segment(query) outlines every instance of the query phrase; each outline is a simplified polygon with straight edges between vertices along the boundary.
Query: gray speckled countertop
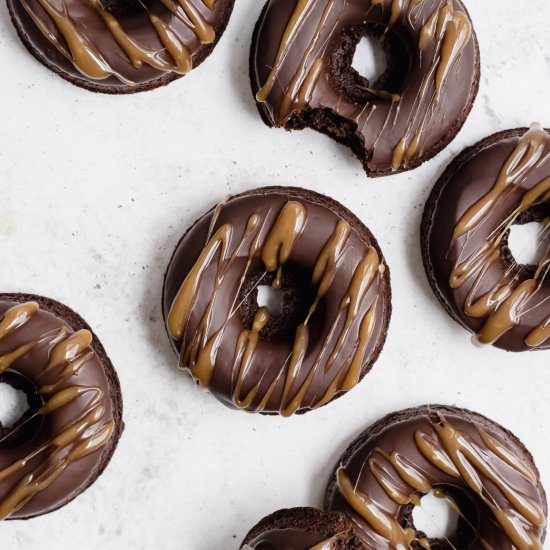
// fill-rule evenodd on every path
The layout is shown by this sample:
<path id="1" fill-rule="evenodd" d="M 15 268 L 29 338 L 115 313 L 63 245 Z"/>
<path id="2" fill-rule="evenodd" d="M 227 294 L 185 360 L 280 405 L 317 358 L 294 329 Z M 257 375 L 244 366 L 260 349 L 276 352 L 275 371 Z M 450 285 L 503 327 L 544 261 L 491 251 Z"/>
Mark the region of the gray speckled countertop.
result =
<path id="1" fill-rule="evenodd" d="M 550 42 L 548 38 L 549 0 L 470 0 L 466 2 L 475 23 L 482 52 L 481 89 L 472 114 L 456 140 L 435 159 L 411 173 L 369 181 L 349 151 L 311 130 L 290 134 L 264 126 L 256 112 L 247 81 L 249 39 L 263 1 L 238 0 L 226 34 L 210 59 L 190 75 L 163 89 L 125 98 L 96 95 L 72 86 L 38 64 L 21 45 L 9 21 L 4 2 L 0 0 L 0 188 L 1 290 L 41 293 L 63 301 L 84 315 L 102 340 L 118 370 L 125 399 L 126 430 L 109 469 L 91 489 L 62 511 L 27 522 L 7 522 L 0 526 L 0 548 L 8 550 L 98 549 L 233 550 L 256 520 L 280 507 L 320 503 L 329 472 L 348 441 L 374 420 L 391 411 L 428 402 L 444 402 L 478 410 L 511 428 L 533 452 L 544 480 L 550 488 L 550 373 L 548 352 L 512 356 L 491 348 L 477 349 L 470 344 L 469 335 L 449 318 L 432 295 L 422 268 L 419 249 L 419 222 L 426 196 L 444 167 L 462 148 L 495 131 L 539 121 L 550 126 Z M 256 186 L 271 184 L 309 186 L 346 204 L 367 223 L 379 240 L 392 271 L 394 314 L 386 348 L 371 374 L 346 397 L 318 411 L 289 420 L 258 417 L 228 410 L 207 394 L 195 390 L 189 378 L 178 370 L 161 322 L 160 297 L 163 273 L 178 238 L 194 219 L 224 196 Z"/>

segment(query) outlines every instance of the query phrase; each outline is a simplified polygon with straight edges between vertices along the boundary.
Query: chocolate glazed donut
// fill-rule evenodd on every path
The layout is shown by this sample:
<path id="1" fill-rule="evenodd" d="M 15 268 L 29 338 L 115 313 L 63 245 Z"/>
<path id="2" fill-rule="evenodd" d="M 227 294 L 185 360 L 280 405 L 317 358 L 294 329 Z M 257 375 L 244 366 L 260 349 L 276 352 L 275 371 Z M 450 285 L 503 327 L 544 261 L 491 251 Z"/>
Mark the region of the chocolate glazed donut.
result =
<path id="1" fill-rule="evenodd" d="M 12 429 L 0 427 L 0 519 L 26 519 L 48 513 L 65 505 L 89 487 L 101 474 L 110 460 L 122 431 L 122 401 L 117 375 L 103 348 L 82 318 L 65 306 L 50 299 L 29 295 L 0 295 L 0 381 L 25 389 L 31 409 Z"/>
<path id="2" fill-rule="evenodd" d="M 250 70 L 252 86 L 261 115 L 268 125 L 296 129 L 311 127 L 329 135 L 351 148 L 362 162 L 368 175 L 379 176 L 415 168 L 436 154 L 450 142 L 464 123 L 477 93 L 479 82 L 479 55 L 476 37 L 464 5 L 459 0 L 268 0 L 257 24 L 251 52 Z M 388 54 L 388 70 L 372 85 L 351 67 L 357 42 L 365 35 L 379 36 Z"/>
<path id="3" fill-rule="evenodd" d="M 163 307 L 169 335 L 180 357 L 180 367 L 189 371 L 197 383 L 207 388 L 227 406 L 249 411 L 288 416 L 318 408 L 354 387 L 372 366 L 383 346 L 391 313 L 389 271 L 374 237 L 356 217 L 336 201 L 304 189 L 275 187 L 255 190 L 229 199 L 200 219 L 185 235 L 177 247 L 165 277 Z M 265 306 L 257 307 L 257 289 L 259 285 L 271 286 L 281 292 L 282 312 L 273 316 Z"/>
<path id="4" fill-rule="evenodd" d="M 241 550 L 365 550 L 361 542 L 357 539 L 351 522 L 345 514 L 336 512 L 328 513 L 312 508 L 292 508 L 277 511 L 264 518 L 249 531 L 241 546 Z"/>
<path id="5" fill-rule="evenodd" d="M 65 79 L 79 86 L 96 92 L 115 93 L 133 93 L 164 85 L 185 74 L 198 65 L 210 54 L 223 32 L 231 14 L 234 0 L 102 0 L 7 0 L 10 13 L 18 33 L 28 50 L 42 63 Z"/>
<path id="6" fill-rule="evenodd" d="M 550 134 L 536 123 L 529 129 L 525 128 L 498 133 L 465 150 L 447 169 L 433 190 L 426 207 L 422 227 L 422 244 L 424 263 L 431 285 L 439 299 L 452 317 L 475 334 L 476 341 L 510 351 L 550 349 L 550 245 L 546 249 L 538 266 L 517 265 L 507 245 L 509 231 L 512 225 L 536 221 L 542 223 L 542 235 L 547 235 L 550 227 Z"/>
<path id="7" fill-rule="evenodd" d="M 325 504 L 327 510 L 348 512 L 357 532 L 369 549 L 425 549 L 542 550 L 546 529 L 546 497 L 531 455 L 514 435 L 494 422 L 476 413 L 451 407 L 433 405 L 414 408 L 389 415 L 369 428 L 350 445 L 336 468 L 327 490 Z M 461 513 L 456 533 L 448 539 L 430 539 L 416 531 L 412 517 L 412 510 L 430 490 L 447 499 Z"/>

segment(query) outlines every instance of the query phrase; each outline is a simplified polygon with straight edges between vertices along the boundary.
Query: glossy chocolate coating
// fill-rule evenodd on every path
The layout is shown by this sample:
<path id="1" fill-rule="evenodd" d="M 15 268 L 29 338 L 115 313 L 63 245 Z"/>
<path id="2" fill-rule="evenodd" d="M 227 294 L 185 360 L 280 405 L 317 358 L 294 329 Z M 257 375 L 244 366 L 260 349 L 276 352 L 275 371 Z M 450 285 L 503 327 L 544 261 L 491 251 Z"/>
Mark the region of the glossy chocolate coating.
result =
<path id="1" fill-rule="evenodd" d="M 41 307 L 32 313 L 26 321 L 0 338 L 0 372 L 15 350 L 25 351 L 5 371 L 22 377 L 37 390 L 45 407 L 50 403 L 51 411 L 38 415 L 43 418 L 35 433 L 23 434 L 16 445 L 0 446 L 0 512 L 8 514 L 8 519 L 28 518 L 44 514 L 63 506 L 83 491 L 98 477 L 110 458 L 122 429 L 120 396 L 117 379 L 111 365 L 105 366 L 106 355 L 98 342 L 77 352 L 77 347 L 67 348 L 67 361 L 47 372 L 47 368 L 55 356 L 56 345 L 62 345 L 80 334 L 89 339 L 91 335 L 83 321 L 66 307 L 49 300 L 30 296 L 40 301 Z M 51 479 L 21 507 L 9 513 L 12 505 L 16 507 L 17 501 L 9 502 L 15 493 L 24 494 L 25 480 L 31 473 L 36 484 L 52 475 Z M 91 412 L 95 420 L 90 415 L 85 429 L 79 435 L 75 432 L 71 440 L 55 440 L 61 433 L 68 434 L 68 428 L 83 420 Z M 55 409 L 52 405 L 53 397 L 75 390 L 88 390 Z M 0 322 L 8 312 L 31 303 L 2 300 L 0 304 Z M 48 306 L 71 315 L 71 321 L 78 322 L 80 330 L 78 334 L 69 322 L 46 310 Z M 28 461 L 10 473 L 7 469 L 22 460 Z M 82 445 L 97 449 L 87 454 Z M 72 372 L 64 370 L 67 366 L 76 370 Z M 42 446 L 47 446 L 43 451 L 37 452 Z"/>
<path id="2" fill-rule="evenodd" d="M 25 44 L 40 61 L 69 81 L 94 91 L 110 93 L 128 93 L 146 90 L 172 81 L 198 65 L 208 55 L 223 32 L 233 5 L 233 0 L 193 0 L 171 1 L 149 0 L 144 3 L 130 0 L 113 2 L 114 7 L 120 6 L 120 13 L 108 14 L 113 25 L 117 26 L 140 52 L 145 52 L 159 62 L 159 67 L 140 59 L 133 62 L 100 13 L 98 0 L 8 0 L 8 6 L 17 29 Z M 94 78 L 84 73 L 75 60 L 73 49 L 51 15 L 44 10 L 44 2 L 59 14 L 66 15 L 74 27 L 89 43 L 80 46 L 93 52 L 113 74 L 104 78 Z M 190 60 L 189 68 L 176 69 L 175 57 L 170 53 L 151 19 L 151 15 L 158 17 L 158 25 L 166 30 Z M 198 34 L 188 14 L 193 14 L 210 30 L 207 37 Z"/>
<path id="3" fill-rule="evenodd" d="M 417 0 L 321 0 L 314 3 L 295 0 L 269 0 L 258 22 L 251 57 L 251 80 L 260 111 L 268 125 L 295 128 L 312 126 L 325 132 L 353 148 L 370 175 L 380 175 L 413 168 L 442 149 L 456 134 L 465 120 L 477 92 L 479 73 L 479 57 L 476 39 L 464 5 L 458 0 L 421 1 Z M 354 48 L 360 35 L 379 33 L 380 28 L 388 29 L 384 39 L 402 44 L 394 50 L 402 58 L 390 60 L 390 66 L 400 68 L 405 74 L 401 85 L 392 90 L 391 78 L 384 76 L 380 82 L 370 83 L 351 67 L 352 54 L 348 50 Z M 305 15 L 293 33 L 286 34 L 292 27 L 292 16 L 300 12 Z M 276 76 L 272 88 L 261 97 L 274 66 Z M 447 32 L 436 31 L 436 26 L 450 20 Z M 284 55 L 277 61 L 280 46 L 287 44 Z M 347 45 L 342 46 L 342 37 L 347 37 Z"/>
<path id="4" fill-rule="evenodd" d="M 345 514 L 324 512 L 313 508 L 304 507 L 279 510 L 265 517 L 250 530 L 241 544 L 241 550 L 362 550 L 364 546 L 357 540 L 350 520 Z"/>
<path id="5" fill-rule="evenodd" d="M 449 167 L 434 188 L 425 210 L 422 232 L 423 259 L 431 285 L 447 311 L 461 324 L 474 333 L 479 334 L 493 313 L 488 311 L 474 317 L 466 312 L 468 304 L 506 285 L 516 289 L 526 279 L 533 279 L 536 266 L 519 266 L 515 264 L 506 245 L 509 226 L 513 223 L 523 223 L 534 220 L 542 222 L 550 216 L 550 205 L 547 198 L 537 197 L 525 212 L 519 212 L 518 208 L 528 193 L 550 176 L 550 135 L 541 129 L 529 131 L 533 137 L 528 138 L 527 128 L 501 132 L 485 139 L 462 153 Z M 528 345 L 529 338 L 538 328 L 547 326 L 550 319 L 550 278 L 543 273 L 549 268 L 542 263 L 539 275 L 540 287 L 527 302 L 509 310 L 510 327 L 492 343 L 496 347 L 510 351 L 521 351 L 550 348 L 550 340 L 539 340 L 536 345 Z M 541 157 L 536 163 L 528 151 L 523 160 L 533 165 L 515 181 L 510 181 L 488 210 L 479 214 L 480 223 L 453 241 L 453 235 L 463 216 L 493 190 L 508 161 L 513 158 L 521 140 L 538 144 Z M 452 287 L 450 281 L 457 266 L 477 253 L 481 247 L 492 243 L 495 237 L 503 239 L 494 245 L 498 257 L 480 277 L 481 269 L 472 269 L 470 275 L 461 286 Z M 494 299 L 494 305 L 499 304 L 497 312 L 506 306 L 506 302 Z"/>
<path id="6" fill-rule="evenodd" d="M 309 550 L 321 543 L 326 541 L 327 537 L 315 532 L 294 528 L 288 528 L 284 529 L 272 529 L 256 536 L 243 547 L 243 550 L 279 550 L 283 549 L 288 550 Z M 322 550 L 332 550 L 328 541 Z"/>
<path id="7" fill-rule="evenodd" d="M 375 301 L 370 337 L 366 340 L 354 385 L 371 368 L 384 342 L 391 309 L 390 300 L 389 274 L 374 238 L 352 214 L 335 201 L 305 190 L 289 188 L 267 188 L 233 197 L 197 221 L 179 243 L 168 268 L 165 280 L 163 306 L 165 318 L 174 307 L 178 293 L 206 250 L 211 246 L 211 236 L 229 227 L 230 235 L 224 262 L 219 264 L 219 248 L 209 252 L 209 260 L 194 295 L 187 324 L 182 327 L 182 339 L 173 338 L 174 345 L 184 359 L 180 366 L 190 369 L 196 379 L 226 405 L 258 412 L 289 414 L 310 410 L 343 393 L 343 385 L 349 372 L 351 358 L 357 354 L 362 322 Z M 243 368 L 242 342 L 251 339 L 251 318 L 257 319 L 258 309 L 254 287 L 242 294 L 251 276 L 270 285 L 274 273 L 268 273 L 262 259 L 268 237 L 273 232 L 281 213 L 289 206 L 301 207 L 306 221 L 281 269 L 284 289 L 286 276 L 297 293 L 312 295 L 302 318 L 291 320 L 291 329 L 273 337 L 269 323 L 260 333 L 249 363 Z M 320 254 L 339 224 L 348 224 L 350 230 L 343 255 L 339 258 L 332 281 L 308 320 L 309 339 L 289 390 L 283 399 L 293 355 L 293 347 L 299 343 L 297 323 L 303 323 L 318 288 L 310 282 Z M 348 292 L 354 275 L 369 252 L 377 258 L 371 283 L 365 280 L 365 294 L 357 304 L 356 315 L 348 327 L 343 326 L 348 305 L 342 303 Z M 198 372 L 186 356 L 197 334 L 202 334 L 202 350 L 215 342 L 208 355 L 214 358 L 207 376 Z M 336 336 L 346 334 L 333 361 L 329 358 L 336 345 Z M 245 236 L 251 217 L 256 217 L 258 224 L 252 233 Z M 220 269 L 225 269 L 219 288 L 214 291 L 216 276 Z M 250 250 L 259 235 L 257 251 L 250 257 Z M 201 325 L 208 310 L 208 322 Z M 245 403 L 245 395 L 253 398 Z M 245 310 L 253 311 L 248 317 Z"/>
<path id="8" fill-rule="evenodd" d="M 546 530 L 546 497 L 530 454 L 513 434 L 481 415 L 461 409 L 436 405 L 410 409 L 389 415 L 369 428 L 350 445 L 337 466 L 335 474 L 328 486 L 325 503 L 327 510 L 350 513 L 357 533 L 369 548 L 380 550 L 390 547 L 408 548 L 437 544 L 436 548 L 454 548 L 445 541 L 422 540 L 409 523 L 405 525 L 402 518 L 403 509 L 433 488 L 445 491 L 445 486 L 461 492 L 473 503 L 477 511 L 476 539 L 467 547 L 504 550 L 542 548 Z M 534 512 L 536 520 L 527 519 L 528 512 Z M 423 489 L 413 488 L 423 484 Z"/>

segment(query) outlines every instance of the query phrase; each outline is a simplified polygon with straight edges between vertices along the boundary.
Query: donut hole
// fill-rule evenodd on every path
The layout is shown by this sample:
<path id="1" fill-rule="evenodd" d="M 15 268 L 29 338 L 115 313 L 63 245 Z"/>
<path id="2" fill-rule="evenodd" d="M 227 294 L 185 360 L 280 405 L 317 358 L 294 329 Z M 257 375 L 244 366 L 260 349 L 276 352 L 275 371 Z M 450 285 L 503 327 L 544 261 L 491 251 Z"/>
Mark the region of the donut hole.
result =
<path id="1" fill-rule="evenodd" d="M 363 103 L 381 101 L 392 101 L 391 95 L 400 94 L 407 74 L 409 70 L 411 57 L 408 46 L 393 29 L 388 30 L 385 26 L 371 23 L 367 23 L 363 25 L 348 27 L 334 41 L 328 66 L 328 70 L 332 84 L 336 90 L 350 101 L 357 103 Z"/>
<path id="2" fill-rule="evenodd" d="M 274 289 L 272 286 L 262 285 L 257 286 L 257 303 L 258 307 L 266 307 L 268 310 L 270 315 L 275 317 L 280 316 L 283 310 L 283 303 L 284 293 L 279 289 Z"/>
<path id="3" fill-rule="evenodd" d="M 311 272 L 292 262 L 288 262 L 283 266 L 280 290 L 273 289 L 273 284 L 276 279 L 276 273 L 266 273 L 260 265 L 251 271 L 241 289 L 239 298 L 241 315 L 243 319 L 243 325 L 248 328 L 252 327 L 255 315 L 259 307 L 264 306 L 268 308 L 270 315 L 268 322 L 259 334 L 262 339 L 275 342 L 286 342 L 293 341 L 298 325 L 303 323 L 316 296 L 316 289 L 311 282 Z M 321 301 L 315 315 L 322 319 L 325 303 Z M 314 336 L 317 323 L 311 322 L 310 337 Z"/>
<path id="4" fill-rule="evenodd" d="M 356 45 L 355 53 L 353 57 L 352 66 L 359 74 L 363 78 L 369 82 L 375 82 L 384 73 L 387 68 L 387 61 L 386 54 L 379 40 L 371 36 L 363 36 Z"/>
<path id="5" fill-rule="evenodd" d="M 28 379 L 18 373 L 9 370 L 0 374 L 0 449 L 6 449 L 13 448 L 28 442 L 40 431 L 43 421 L 43 417 L 35 414 L 44 402 L 34 386 Z"/>
<path id="6" fill-rule="evenodd" d="M 427 539 L 431 548 L 454 550 L 467 548 L 476 541 L 479 522 L 476 506 L 468 495 L 460 489 L 454 486 L 438 485 L 429 493 L 425 495 L 420 495 L 420 506 L 408 505 L 403 515 L 403 526 L 414 528 L 417 540 Z"/>
<path id="7" fill-rule="evenodd" d="M 521 281 L 534 277 L 539 266 L 549 251 L 550 247 L 550 205 L 545 204 L 534 207 L 526 212 L 516 220 L 501 243 L 501 255 L 508 269 L 516 274 Z"/>

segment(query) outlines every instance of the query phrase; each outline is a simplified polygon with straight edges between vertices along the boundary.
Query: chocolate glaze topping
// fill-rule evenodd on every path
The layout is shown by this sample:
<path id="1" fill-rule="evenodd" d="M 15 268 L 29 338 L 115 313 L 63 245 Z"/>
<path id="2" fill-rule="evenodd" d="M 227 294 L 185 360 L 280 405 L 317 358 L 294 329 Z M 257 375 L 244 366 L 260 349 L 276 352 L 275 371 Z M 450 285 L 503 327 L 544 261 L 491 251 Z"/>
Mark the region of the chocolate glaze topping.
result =
<path id="1" fill-rule="evenodd" d="M 375 240 L 363 226 L 359 229 L 335 212 L 331 208 L 346 210 L 334 201 L 311 192 L 304 198 L 302 189 L 273 188 L 260 190 L 232 198 L 202 218 L 191 228 L 178 245 L 167 272 L 164 293 L 164 311 L 169 333 L 180 355 L 180 367 L 189 371 L 195 380 L 228 406 L 253 412 L 278 413 L 286 416 L 319 407 L 356 385 L 375 360 L 384 340 L 390 313 L 389 274 Z M 280 338 L 270 338 L 272 317 L 267 308 L 255 305 L 256 286 L 261 283 L 286 291 L 286 282 L 300 289 L 298 293 L 311 296 L 303 313 L 292 326 L 285 326 Z M 257 282 L 249 289 L 250 279 Z"/>
<path id="2" fill-rule="evenodd" d="M 7 0 L 11 13 L 19 32 L 24 34 L 24 42 L 39 51 L 46 64 L 70 80 L 98 91 L 121 93 L 146 89 L 152 84 L 165 83 L 190 71 L 196 62 L 202 61 L 206 48 L 214 43 L 225 24 L 234 0 L 129 0 L 112 3 L 95 0 Z"/>
<path id="3" fill-rule="evenodd" d="M 335 124 L 319 128 L 320 118 L 310 111 L 331 113 L 342 121 L 348 121 L 342 127 L 351 128 L 354 139 L 353 147 L 370 174 L 381 174 L 415 167 L 428 157 L 434 155 L 449 142 L 465 120 L 477 92 L 479 71 L 479 59 L 477 45 L 471 22 L 462 3 L 457 0 L 269 0 L 258 22 L 251 60 L 251 76 L 253 89 L 265 120 L 271 125 L 298 128 L 311 125 L 345 141 L 346 130 L 338 129 Z M 354 48 L 361 36 L 378 32 L 383 41 L 400 43 L 398 54 L 391 64 L 405 69 L 401 85 L 388 88 L 391 79 L 386 78 L 372 84 L 357 74 L 351 66 L 352 55 L 342 62 L 342 42 L 345 38 Z"/>
<path id="4" fill-rule="evenodd" d="M 349 447 L 335 472 L 335 477 L 329 486 L 326 498 L 327 509 L 348 512 L 351 516 L 357 533 L 371 549 L 395 548 L 401 550 L 420 547 L 427 549 L 441 542 L 427 539 L 401 520 L 401 512 L 407 506 L 420 504 L 420 498 L 434 489 L 444 494 L 447 486 L 464 493 L 472 502 L 477 510 L 476 539 L 467 547 L 489 550 L 527 550 L 542 549 L 546 526 L 546 500 L 536 469 L 529 454 L 514 436 L 493 422 L 475 413 L 449 407 L 428 406 L 393 414 L 370 428 Z M 456 548 L 450 541 L 444 541 L 443 547 Z"/>
<path id="5" fill-rule="evenodd" d="M 26 518 L 46 513 L 62 506 L 78 494 L 94 480 L 104 461 L 103 454 L 117 428 L 111 396 L 111 387 L 103 366 L 94 350 L 92 334 L 87 330 L 74 331 L 66 322 L 39 307 L 36 302 L 19 303 L 0 301 L 0 373 L 9 373 L 24 378 L 35 388 L 41 406 L 31 413 L 41 420 L 35 433 L 7 446 L 0 442 L 0 519 Z"/>
<path id="6" fill-rule="evenodd" d="M 517 265 L 507 247 L 507 238 L 511 225 L 534 220 L 542 222 L 544 236 L 550 228 L 550 134 L 537 124 L 530 128 L 505 132 L 491 137 L 463 153 L 449 168 L 436 186 L 426 208 L 423 230 L 424 257 L 432 285 L 445 306 L 460 323 L 475 333 L 477 341 L 511 351 L 520 351 L 550 348 L 550 249 L 546 249 L 538 266 Z"/>
<path id="7" fill-rule="evenodd" d="M 242 550 L 279 550 L 283 549 L 288 550 L 334 550 L 333 542 L 335 537 L 327 538 L 315 532 L 302 529 L 290 528 L 284 529 L 272 529 L 257 536 L 242 547 Z"/>

